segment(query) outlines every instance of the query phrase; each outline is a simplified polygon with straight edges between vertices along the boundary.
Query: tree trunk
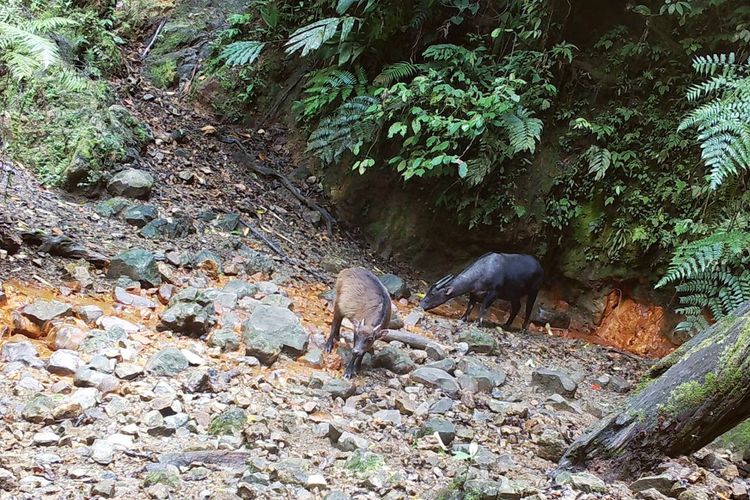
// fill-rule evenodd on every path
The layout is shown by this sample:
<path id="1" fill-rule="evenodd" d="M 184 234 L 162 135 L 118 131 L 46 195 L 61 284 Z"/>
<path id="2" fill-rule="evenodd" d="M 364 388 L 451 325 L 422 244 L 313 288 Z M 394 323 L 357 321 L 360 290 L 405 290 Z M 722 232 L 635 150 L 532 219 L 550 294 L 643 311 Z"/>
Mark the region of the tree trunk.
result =
<path id="1" fill-rule="evenodd" d="M 606 417 L 573 443 L 561 460 L 559 469 L 585 467 L 594 469 L 611 479 L 635 476 L 642 470 L 648 470 L 664 456 L 685 455 L 700 449 L 750 416 L 750 301 L 732 314 L 708 328 L 652 367 L 645 377 L 646 385 L 629 399 L 622 410 Z"/>

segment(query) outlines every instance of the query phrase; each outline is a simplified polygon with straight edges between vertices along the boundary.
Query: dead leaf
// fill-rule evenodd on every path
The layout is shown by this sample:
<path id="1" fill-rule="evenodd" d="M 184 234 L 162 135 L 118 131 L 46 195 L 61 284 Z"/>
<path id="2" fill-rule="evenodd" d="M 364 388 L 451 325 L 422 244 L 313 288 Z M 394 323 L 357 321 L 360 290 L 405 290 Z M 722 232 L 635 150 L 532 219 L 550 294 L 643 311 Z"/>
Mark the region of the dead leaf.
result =
<path id="1" fill-rule="evenodd" d="M 210 125 L 207 125 L 201 128 L 201 130 L 204 135 L 208 135 L 216 133 L 216 128 Z"/>

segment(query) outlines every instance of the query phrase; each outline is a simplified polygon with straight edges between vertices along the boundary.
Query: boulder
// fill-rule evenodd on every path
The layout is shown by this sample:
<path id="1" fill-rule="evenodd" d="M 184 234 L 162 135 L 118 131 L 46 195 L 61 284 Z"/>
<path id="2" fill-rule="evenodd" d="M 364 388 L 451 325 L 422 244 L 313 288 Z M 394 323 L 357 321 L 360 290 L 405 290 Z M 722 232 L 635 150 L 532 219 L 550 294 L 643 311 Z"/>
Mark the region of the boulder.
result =
<path id="1" fill-rule="evenodd" d="M 372 366 L 385 368 L 396 374 L 405 374 L 414 370 L 416 365 L 404 350 L 394 345 L 388 345 L 375 354 Z"/>
<path id="2" fill-rule="evenodd" d="M 246 348 L 246 355 L 258 358 L 263 364 L 271 365 L 282 351 L 296 357 L 302 355 L 305 351 L 308 340 L 307 334 L 302 327 L 298 317 L 288 309 L 269 305 L 259 305 L 254 310 L 250 318 L 242 323 L 242 333 Z"/>
<path id="3" fill-rule="evenodd" d="M 497 343 L 494 337 L 490 334 L 477 327 L 473 327 L 466 329 L 459 334 L 459 342 L 465 342 L 468 346 L 468 352 L 473 352 L 485 354 L 489 354 L 496 350 L 497 346 Z"/>
<path id="4" fill-rule="evenodd" d="M 116 197 L 101 201 L 95 205 L 94 210 L 95 213 L 100 216 L 109 218 L 119 214 L 128 207 L 130 206 L 130 202 L 123 198 L 119 197 Z"/>
<path id="5" fill-rule="evenodd" d="M 456 436 L 456 429 L 454 424 L 444 418 L 439 417 L 435 417 L 430 419 L 423 425 L 418 434 L 418 437 L 422 437 L 431 435 L 437 432 L 441 440 L 446 446 L 450 446 Z"/>
<path id="6" fill-rule="evenodd" d="M 146 367 L 146 371 L 159 375 L 175 375 L 187 369 L 189 366 L 188 360 L 179 349 L 170 347 L 163 349 L 152 356 Z"/>
<path id="7" fill-rule="evenodd" d="M 158 218 L 151 221 L 141 228 L 139 232 L 143 237 L 154 240 L 173 240 L 185 237 L 195 232 L 192 220 L 186 216 L 176 216 L 170 219 Z"/>
<path id="8" fill-rule="evenodd" d="M 128 168 L 114 175 L 107 184 L 107 189 L 110 194 L 117 196 L 140 199 L 148 199 L 154 186 L 155 181 L 151 174 L 142 170 L 132 168 Z"/>
<path id="9" fill-rule="evenodd" d="M 379 277 L 380 280 L 393 298 L 397 300 L 403 298 L 410 298 L 410 290 L 401 278 L 393 274 L 386 274 Z"/>
<path id="10" fill-rule="evenodd" d="M 535 370 L 532 374 L 532 383 L 554 393 L 557 393 L 569 398 L 574 397 L 577 389 L 577 384 L 567 375 L 561 372 L 542 367 Z"/>
<path id="11" fill-rule="evenodd" d="M 158 218 L 158 210 L 156 206 L 149 204 L 144 204 L 140 205 L 133 205 L 123 211 L 122 216 L 127 223 L 137 227 L 142 228 L 150 222 Z"/>
<path id="12" fill-rule="evenodd" d="M 107 274 L 108 278 L 117 279 L 122 275 L 139 282 L 145 286 L 150 287 L 155 287 L 161 284 L 162 280 L 155 257 L 152 253 L 144 249 L 136 248 L 122 253 L 113 258 L 110 264 Z"/>
<path id="13" fill-rule="evenodd" d="M 446 372 L 437 368 L 421 367 L 411 372 L 409 376 L 411 381 L 421 383 L 426 386 L 439 388 L 449 396 L 454 397 L 459 394 L 460 389 L 456 379 Z"/>

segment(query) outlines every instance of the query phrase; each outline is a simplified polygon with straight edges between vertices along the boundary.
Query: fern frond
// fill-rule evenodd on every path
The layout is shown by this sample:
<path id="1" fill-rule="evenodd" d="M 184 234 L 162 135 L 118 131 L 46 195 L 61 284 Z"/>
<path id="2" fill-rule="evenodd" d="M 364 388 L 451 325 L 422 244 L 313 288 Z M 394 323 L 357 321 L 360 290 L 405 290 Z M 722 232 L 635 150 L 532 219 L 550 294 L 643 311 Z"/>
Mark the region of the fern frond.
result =
<path id="1" fill-rule="evenodd" d="M 503 120 L 504 126 L 508 134 L 510 145 L 514 154 L 526 151 L 530 153 L 534 153 L 537 141 L 540 139 L 543 126 L 543 122 L 539 119 L 533 117 L 530 111 L 520 106 L 515 113 L 504 115 Z"/>
<path id="2" fill-rule="evenodd" d="M 385 87 L 389 87 L 394 83 L 408 78 L 414 76 L 419 70 L 419 66 L 405 61 L 385 66 L 379 75 L 374 80 L 377 84 Z"/>
<path id="3" fill-rule="evenodd" d="M 227 45 L 222 51 L 219 58 L 225 60 L 225 64 L 229 66 L 247 65 L 251 64 L 257 60 L 266 44 L 258 41 L 239 41 Z"/>
<path id="4" fill-rule="evenodd" d="M 54 41 L 46 37 L 11 24 L 6 22 L 0 22 L 0 48 L 7 50 L 12 46 L 17 48 L 12 52 L 28 52 L 36 62 L 37 66 L 45 69 L 61 62 L 60 55 L 58 48 Z"/>
<path id="5" fill-rule="evenodd" d="M 319 20 L 298 29 L 294 32 L 286 43 L 286 53 L 291 54 L 297 51 L 301 51 L 301 56 L 305 56 L 310 53 L 318 49 L 335 35 L 341 22 L 347 18 L 328 18 Z"/>

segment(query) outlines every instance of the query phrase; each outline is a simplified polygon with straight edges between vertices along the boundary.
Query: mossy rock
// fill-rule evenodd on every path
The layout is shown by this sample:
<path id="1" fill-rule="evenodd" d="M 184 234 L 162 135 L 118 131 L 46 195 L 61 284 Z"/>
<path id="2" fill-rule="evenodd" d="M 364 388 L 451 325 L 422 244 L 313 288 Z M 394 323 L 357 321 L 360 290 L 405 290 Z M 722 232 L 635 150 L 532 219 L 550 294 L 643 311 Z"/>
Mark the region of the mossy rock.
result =
<path id="1" fill-rule="evenodd" d="M 217 416 L 212 419 L 208 429 L 209 434 L 217 436 L 224 435 L 232 435 L 239 434 L 244 428 L 247 422 L 248 415 L 242 408 L 229 408 Z"/>

